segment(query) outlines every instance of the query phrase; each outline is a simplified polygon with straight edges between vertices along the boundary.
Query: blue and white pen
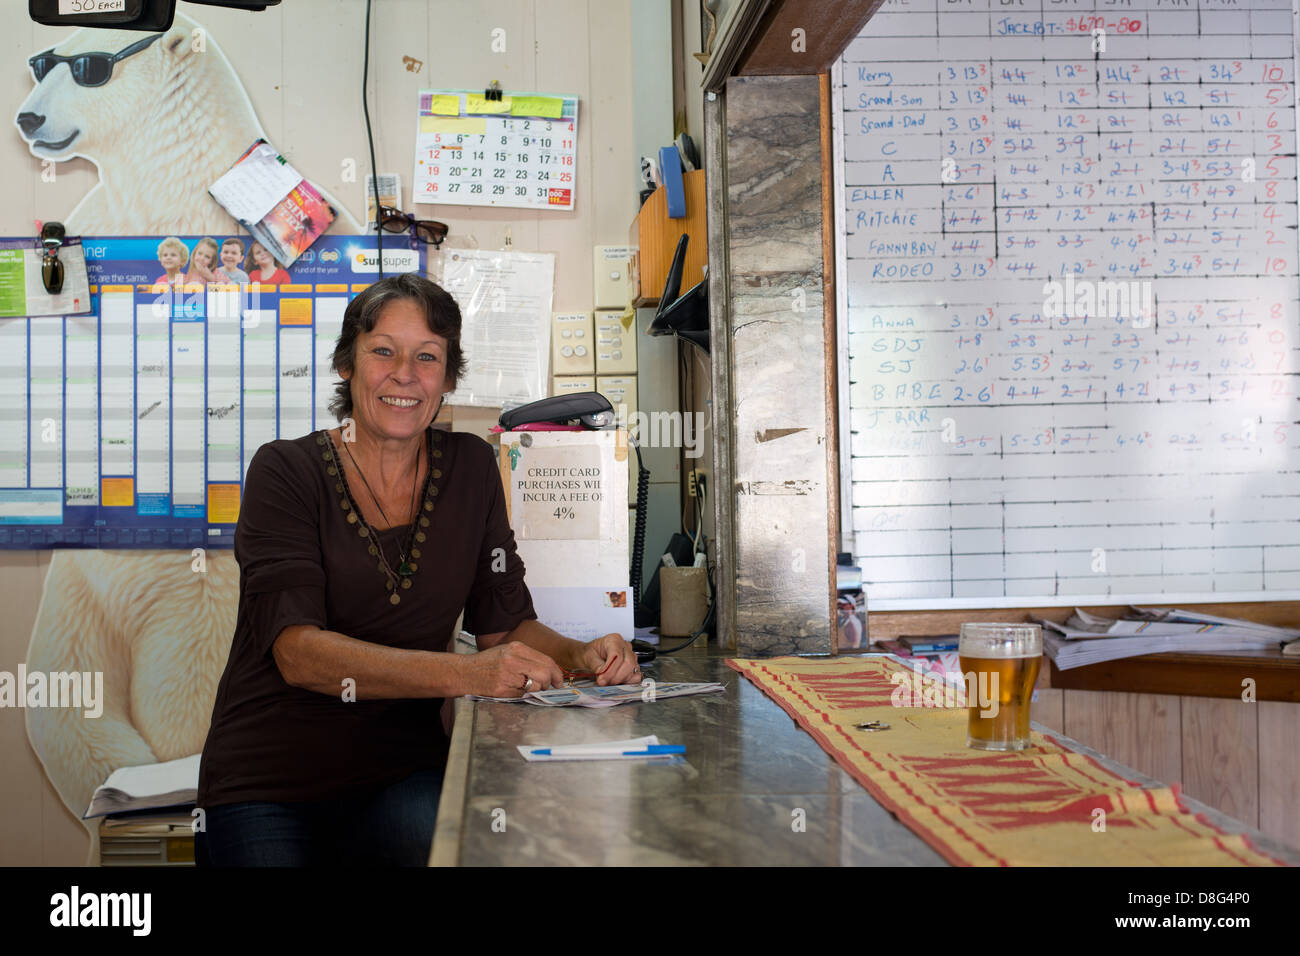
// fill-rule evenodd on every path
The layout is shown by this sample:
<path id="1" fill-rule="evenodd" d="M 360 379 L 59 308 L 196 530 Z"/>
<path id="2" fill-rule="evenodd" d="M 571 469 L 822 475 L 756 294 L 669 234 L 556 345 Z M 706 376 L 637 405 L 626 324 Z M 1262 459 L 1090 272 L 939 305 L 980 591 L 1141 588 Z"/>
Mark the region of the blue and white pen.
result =
<path id="1" fill-rule="evenodd" d="M 686 748 L 682 745 L 649 745 L 644 749 L 636 750 L 604 749 L 577 745 L 570 747 L 540 748 L 531 750 L 531 754 L 535 756 L 650 756 L 684 754 Z"/>

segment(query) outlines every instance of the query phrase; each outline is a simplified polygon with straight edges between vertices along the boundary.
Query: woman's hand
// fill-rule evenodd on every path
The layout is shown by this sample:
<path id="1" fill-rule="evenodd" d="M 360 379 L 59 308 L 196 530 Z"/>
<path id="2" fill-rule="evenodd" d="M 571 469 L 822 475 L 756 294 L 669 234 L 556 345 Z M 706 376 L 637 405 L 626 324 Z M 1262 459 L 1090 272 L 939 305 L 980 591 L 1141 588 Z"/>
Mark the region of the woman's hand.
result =
<path id="1" fill-rule="evenodd" d="M 563 678 L 561 670 L 554 660 L 545 654 L 516 641 L 498 645 L 472 655 L 462 656 L 468 669 L 468 688 L 466 693 L 489 697 L 520 697 L 528 692 L 562 686 Z"/>
<path id="2" fill-rule="evenodd" d="M 587 644 L 583 656 L 584 667 L 597 675 L 596 681 L 597 685 L 609 685 L 639 683 L 641 679 L 641 672 L 632 646 L 617 633 L 610 633 Z"/>

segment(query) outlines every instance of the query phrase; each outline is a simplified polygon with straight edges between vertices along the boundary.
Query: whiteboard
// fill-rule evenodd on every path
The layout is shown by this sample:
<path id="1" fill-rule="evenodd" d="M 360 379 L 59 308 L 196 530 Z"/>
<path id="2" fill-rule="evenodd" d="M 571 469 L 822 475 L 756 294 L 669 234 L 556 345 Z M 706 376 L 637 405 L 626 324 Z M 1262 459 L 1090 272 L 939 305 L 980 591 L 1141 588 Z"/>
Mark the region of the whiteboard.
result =
<path id="1" fill-rule="evenodd" d="M 848 484 L 854 553 L 872 610 L 1300 598 L 1300 425 L 1296 414 L 1298 354 L 1295 14 L 1289 0 L 1162 0 L 1006 3 L 997 0 L 886 0 L 835 68 L 839 340 L 848 346 L 841 381 L 841 462 Z"/>

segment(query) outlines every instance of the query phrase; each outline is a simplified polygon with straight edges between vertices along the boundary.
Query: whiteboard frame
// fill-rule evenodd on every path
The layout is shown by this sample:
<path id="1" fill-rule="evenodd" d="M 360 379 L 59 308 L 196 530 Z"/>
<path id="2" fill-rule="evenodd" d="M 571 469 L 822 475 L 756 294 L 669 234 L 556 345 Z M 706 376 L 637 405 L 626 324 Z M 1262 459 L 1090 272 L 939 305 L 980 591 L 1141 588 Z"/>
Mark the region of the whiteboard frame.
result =
<path id="1" fill-rule="evenodd" d="M 849 400 L 847 275 L 845 195 L 844 92 L 843 52 L 831 67 L 831 138 L 833 154 L 836 300 L 836 337 L 843 346 L 837 349 L 840 499 L 842 549 L 856 554 L 856 540 L 852 519 L 853 502 L 850 407 Z M 863 582 L 868 612 L 903 611 L 1133 605 L 1158 606 L 1216 603 L 1282 602 L 1300 600 L 1300 589 L 1246 592 L 1198 592 L 1114 594 L 1080 594 L 1045 596 L 921 598 L 870 599 L 868 584 Z M 1300 0 L 1292 0 L 1293 87 L 1296 121 L 1293 131 L 1300 181 Z M 1297 248 L 1300 253 L 1300 229 L 1297 229 Z"/>
<path id="2" fill-rule="evenodd" d="M 852 518 L 852 493 L 851 420 L 848 400 L 849 388 L 847 283 L 843 280 L 847 273 L 843 124 L 843 55 L 834 61 L 831 70 L 831 130 L 834 207 L 833 211 L 835 270 L 835 320 L 837 348 L 837 398 L 840 517 L 840 551 L 854 552 L 855 539 Z"/>

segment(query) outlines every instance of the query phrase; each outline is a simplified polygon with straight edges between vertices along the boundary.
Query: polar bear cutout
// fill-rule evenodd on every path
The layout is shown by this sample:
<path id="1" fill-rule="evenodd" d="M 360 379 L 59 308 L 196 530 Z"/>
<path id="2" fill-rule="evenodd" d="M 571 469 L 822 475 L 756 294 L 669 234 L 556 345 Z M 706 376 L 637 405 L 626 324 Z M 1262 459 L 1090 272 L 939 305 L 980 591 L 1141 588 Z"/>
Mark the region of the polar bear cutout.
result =
<path id="1" fill-rule="evenodd" d="M 103 715 L 92 719 L 76 708 L 29 708 L 25 713 L 29 741 L 61 799 L 78 820 L 86 810 L 95 789 L 117 768 L 171 760 L 202 751 L 218 686 L 233 638 L 238 603 L 239 568 L 230 550 L 207 550 L 203 570 L 196 570 L 191 551 L 69 550 L 54 550 L 26 659 L 28 671 L 103 672 Z M 98 818 L 83 821 L 91 836 L 89 863 L 98 863 Z"/>
<path id="2" fill-rule="evenodd" d="M 169 760 L 200 752 L 206 737 L 216 690 L 233 637 L 238 600 L 239 570 L 231 551 L 207 551 L 205 573 L 192 572 L 190 551 L 56 550 L 53 554 L 26 660 L 29 671 L 103 671 L 105 713 L 94 720 L 73 709 L 30 709 L 25 713 L 29 740 L 62 801 L 79 821 L 96 787 L 119 767 Z M 60 161 L 83 156 L 96 166 L 100 180 L 64 219 L 70 235 L 232 234 L 239 227 L 206 191 L 264 131 L 237 76 L 210 34 L 201 53 L 193 48 L 194 22 L 178 14 L 173 27 L 144 49 L 114 64 L 111 78 L 103 87 L 78 87 L 67 64 L 59 64 L 29 93 L 15 121 L 35 157 Z M 53 49 L 63 55 L 92 51 L 117 53 L 146 35 L 137 32 L 84 29 L 71 34 Z M 360 225 L 338 201 L 321 190 L 339 213 L 333 228 L 357 233 Z M 98 863 L 98 820 L 83 821 L 90 835 L 89 863 Z"/>
<path id="3" fill-rule="evenodd" d="M 19 109 L 15 122 L 33 156 L 58 162 L 81 156 L 96 166 L 100 180 L 63 220 L 70 236 L 236 234 L 240 227 L 208 193 L 206 188 L 228 170 L 256 139 L 266 137 L 244 88 L 218 44 L 205 30 L 202 49 L 195 50 L 196 22 L 177 13 L 172 27 L 147 47 L 113 64 L 111 79 L 101 87 L 77 86 L 68 63 L 60 63 L 36 85 Z M 116 54 L 147 35 L 140 32 L 86 28 L 74 32 L 52 49 L 62 56 L 94 51 Z M 320 190 L 338 214 L 331 230 L 359 234 L 361 226 L 347 209 L 324 190 Z"/>

